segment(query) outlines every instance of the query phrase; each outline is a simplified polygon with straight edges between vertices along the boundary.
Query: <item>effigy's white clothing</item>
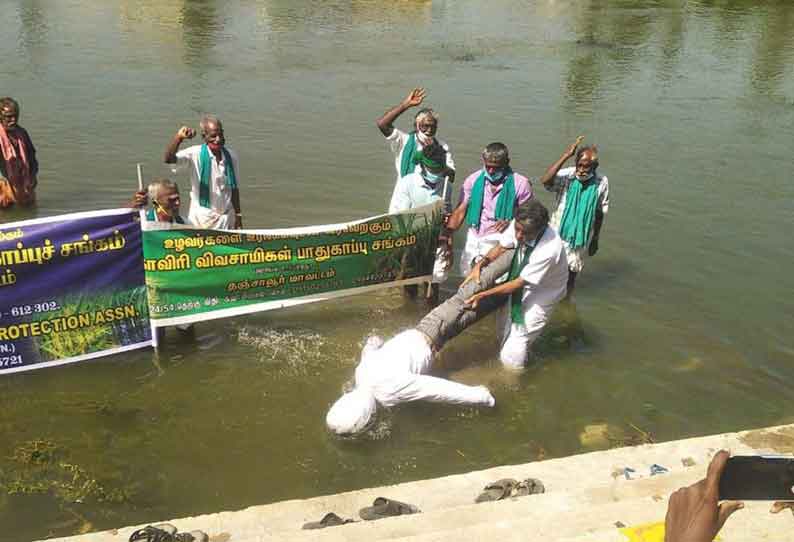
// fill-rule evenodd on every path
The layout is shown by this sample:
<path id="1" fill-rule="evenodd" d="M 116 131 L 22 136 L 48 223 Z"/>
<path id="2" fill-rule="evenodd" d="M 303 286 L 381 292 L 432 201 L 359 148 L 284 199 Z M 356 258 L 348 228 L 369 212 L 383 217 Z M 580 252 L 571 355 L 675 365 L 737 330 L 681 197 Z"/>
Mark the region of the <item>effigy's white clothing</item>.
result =
<path id="1" fill-rule="evenodd" d="M 394 406 L 399 403 L 420 400 L 458 404 L 467 404 L 491 406 L 495 404 L 494 398 L 484 386 L 469 386 L 426 374 L 431 370 L 433 355 L 430 345 L 424 335 L 414 328 L 400 333 L 385 343 L 379 348 L 366 349 L 355 373 L 356 388 L 369 388 L 378 403 L 386 407 Z"/>

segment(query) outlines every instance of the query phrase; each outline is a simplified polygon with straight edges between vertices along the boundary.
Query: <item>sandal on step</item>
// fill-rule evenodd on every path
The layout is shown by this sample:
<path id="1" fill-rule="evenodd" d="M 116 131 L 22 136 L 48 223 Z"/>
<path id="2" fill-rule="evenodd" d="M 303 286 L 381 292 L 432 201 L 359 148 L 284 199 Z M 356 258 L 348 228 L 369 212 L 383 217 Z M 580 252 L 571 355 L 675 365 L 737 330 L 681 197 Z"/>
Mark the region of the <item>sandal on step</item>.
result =
<path id="1" fill-rule="evenodd" d="M 509 478 L 501 479 L 486 485 L 483 491 L 474 501 L 477 503 L 502 500 L 511 496 L 512 492 L 519 484 L 515 479 Z"/>
<path id="2" fill-rule="evenodd" d="M 333 512 L 328 512 L 321 520 L 312 522 L 305 523 L 302 527 L 302 529 L 320 529 L 328 527 L 343 525 L 354 522 L 354 519 L 342 518 Z"/>
<path id="3" fill-rule="evenodd" d="M 150 525 L 135 531 L 130 535 L 129 542 L 175 542 L 176 528 L 175 528 L 169 524 L 162 524 L 157 527 Z"/>
<path id="4" fill-rule="evenodd" d="M 377 497 L 373 502 L 373 506 L 363 508 L 359 511 L 359 515 L 363 520 L 370 521 L 390 517 L 417 513 L 421 512 L 416 506 L 409 504 L 381 497 Z"/>
<path id="5" fill-rule="evenodd" d="M 178 533 L 174 536 L 174 542 L 209 542 L 209 538 L 207 534 L 202 531 L 198 530 L 192 530 L 194 531 Z"/>
<path id="6" fill-rule="evenodd" d="M 519 483 L 516 487 L 513 495 L 518 497 L 523 496 L 537 494 L 541 494 L 545 492 L 545 488 L 543 484 L 540 480 L 533 478 L 527 478 Z"/>

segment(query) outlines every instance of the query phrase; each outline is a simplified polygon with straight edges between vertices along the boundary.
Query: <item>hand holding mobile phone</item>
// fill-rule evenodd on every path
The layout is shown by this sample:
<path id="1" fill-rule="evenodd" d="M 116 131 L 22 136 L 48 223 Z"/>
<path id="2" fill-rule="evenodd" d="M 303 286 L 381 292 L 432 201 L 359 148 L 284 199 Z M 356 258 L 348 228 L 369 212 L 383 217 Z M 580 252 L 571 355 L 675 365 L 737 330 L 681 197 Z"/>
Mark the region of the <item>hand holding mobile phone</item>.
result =
<path id="1" fill-rule="evenodd" d="M 762 456 L 735 456 L 728 459 L 721 477 L 719 485 L 719 500 L 759 500 L 794 501 L 794 457 L 776 456 Z"/>

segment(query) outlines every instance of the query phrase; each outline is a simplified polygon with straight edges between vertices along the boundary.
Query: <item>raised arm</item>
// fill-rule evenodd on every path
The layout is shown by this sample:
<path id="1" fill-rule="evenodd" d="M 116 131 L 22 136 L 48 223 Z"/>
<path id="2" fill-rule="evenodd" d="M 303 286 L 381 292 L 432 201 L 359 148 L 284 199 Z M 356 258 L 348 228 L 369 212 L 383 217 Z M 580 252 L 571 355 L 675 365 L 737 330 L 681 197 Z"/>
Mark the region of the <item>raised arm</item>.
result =
<path id="1" fill-rule="evenodd" d="M 401 114 L 412 107 L 420 105 L 426 96 L 426 91 L 422 88 L 414 88 L 398 105 L 392 108 L 385 113 L 376 121 L 377 125 L 381 132 L 385 137 L 389 137 L 392 133 L 394 129 L 393 123 Z"/>
<path id="2" fill-rule="evenodd" d="M 540 179 L 540 182 L 545 186 L 550 186 L 553 182 L 555 177 L 566 161 L 574 156 L 578 146 L 584 138 L 584 136 L 578 136 L 575 142 L 567 148 L 557 161 L 552 164 L 546 171 Z"/>
<path id="3" fill-rule="evenodd" d="M 168 145 L 164 154 L 164 162 L 168 164 L 173 164 L 177 162 L 176 154 L 182 142 L 186 139 L 192 139 L 196 134 L 195 130 L 186 126 L 182 126 L 177 132 Z"/>

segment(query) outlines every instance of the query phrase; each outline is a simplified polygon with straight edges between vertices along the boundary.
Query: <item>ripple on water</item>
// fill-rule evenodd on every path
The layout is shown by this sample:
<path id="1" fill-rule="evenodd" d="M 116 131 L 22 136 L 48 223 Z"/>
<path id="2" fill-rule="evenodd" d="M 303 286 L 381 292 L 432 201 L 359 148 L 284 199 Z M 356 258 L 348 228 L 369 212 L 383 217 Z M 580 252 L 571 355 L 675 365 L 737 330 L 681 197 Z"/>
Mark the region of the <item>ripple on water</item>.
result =
<path id="1" fill-rule="evenodd" d="M 258 361 L 268 364 L 278 364 L 277 375 L 286 377 L 305 376 L 315 371 L 324 360 L 327 355 L 326 344 L 326 338 L 322 335 L 311 330 L 298 328 L 262 328 L 254 326 L 245 326 L 238 331 L 238 339 L 240 343 L 252 346 L 257 352 Z"/>

